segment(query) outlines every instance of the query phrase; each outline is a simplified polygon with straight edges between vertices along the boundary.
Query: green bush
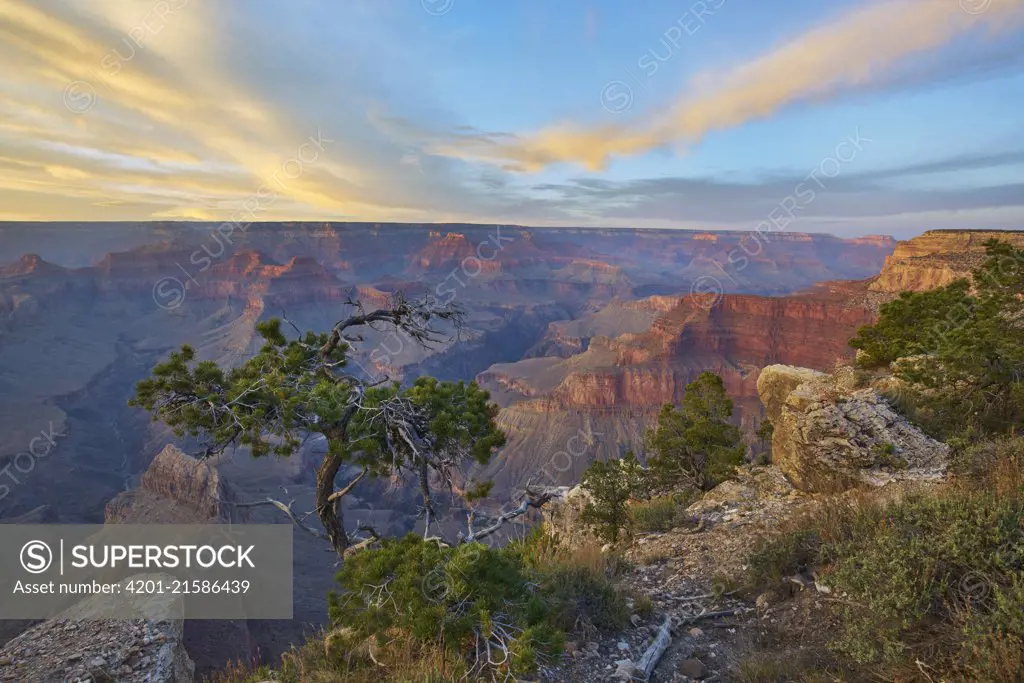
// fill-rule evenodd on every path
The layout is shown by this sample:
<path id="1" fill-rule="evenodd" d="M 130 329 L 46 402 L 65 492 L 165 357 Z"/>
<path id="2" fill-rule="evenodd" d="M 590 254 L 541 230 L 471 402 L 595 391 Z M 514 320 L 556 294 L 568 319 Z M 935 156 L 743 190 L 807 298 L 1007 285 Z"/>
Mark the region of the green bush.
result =
<path id="1" fill-rule="evenodd" d="M 821 543 L 820 533 L 813 529 L 799 529 L 780 534 L 761 543 L 747 558 L 748 572 L 748 579 L 751 585 L 759 587 L 778 582 L 784 577 L 804 570 L 818 562 Z"/>
<path id="2" fill-rule="evenodd" d="M 916 491 L 889 505 L 877 503 L 848 504 L 833 502 L 766 542 L 747 558 L 751 583 L 759 587 L 801 570 L 818 570 L 819 577 L 838 598 L 831 602 L 838 620 L 829 647 L 856 666 L 899 668 L 920 658 L 939 671 L 971 680 L 1011 681 L 1024 652 L 1024 488 L 1018 461 L 997 459 L 985 477 L 934 491 Z"/>
<path id="3" fill-rule="evenodd" d="M 411 534 L 400 540 L 386 539 L 378 549 L 360 551 L 350 556 L 336 577 L 343 591 L 329 595 L 329 612 L 332 623 L 352 630 L 352 641 L 373 637 L 380 648 L 393 641 L 425 645 L 442 640 L 445 649 L 463 656 L 469 673 L 481 674 L 494 666 L 474 654 L 490 648 L 509 650 L 507 662 L 497 655 L 501 670 L 512 673 L 527 672 L 560 650 L 562 634 L 553 624 L 544 597 L 531 580 L 519 556 L 475 543 L 448 548 Z"/>
<path id="4" fill-rule="evenodd" d="M 623 628 L 628 621 L 629 614 L 625 598 L 612 580 L 624 567 L 615 555 L 603 552 L 593 544 L 567 549 L 550 538 L 541 527 L 536 527 L 525 539 L 510 544 L 504 551 L 518 559 L 528 570 L 548 611 L 548 623 L 565 632 L 580 632 L 588 636 L 597 630 Z"/>
<path id="5" fill-rule="evenodd" d="M 596 535 L 606 542 L 613 543 L 618 541 L 621 533 L 629 530 L 631 521 L 627 504 L 630 500 L 646 494 L 646 473 L 631 450 L 620 460 L 594 461 L 582 475 L 581 485 L 591 498 L 582 511 L 581 521 L 591 527 Z"/>
<path id="6" fill-rule="evenodd" d="M 670 404 L 663 405 L 655 427 L 645 434 L 645 447 L 649 453 L 648 462 L 653 487 L 666 492 L 688 487 L 706 491 L 731 476 L 734 468 L 742 463 L 745 450 L 739 429 L 730 422 L 734 405 L 726 393 L 722 378 L 706 370 L 686 387 L 678 410 Z"/>
<path id="7" fill-rule="evenodd" d="M 873 532 L 837 544 L 833 551 L 836 559 L 825 579 L 850 598 L 838 606 L 843 619 L 842 632 L 833 645 L 859 663 L 895 661 L 923 642 L 932 642 L 936 623 L 951 631 L 949 647 L 956 650 L 956 641 L 965 637 L 966 652 L 948 652 L 951 658 L 965 658 L 970 666 L 972 647 L 983 653 L 985 636 L 996 635 L 1017 638 L 1024 636 L 1024 576 L 1020 560 L 1024 557 L 1024 489 L 1010 496 L 999 496 L 984 490 L 955 490 L 938 495 L 917 493 L 889 507 Z"/>
<path id="8" fill-rule="evenodd" d="M 894 375 L 901 381 L 900 389 L 893 398 L 898 408 L 930 433 L 944 439 L 970 426 L 988 432 L 1010 433 L 1024 421 L 1024 301 L 1019 297 L 1024 288 L 1024 251 L 992 239 L 987 245 L 987 260 L 972 273 L 971 281 L 963 279 L 933 291 L 904 293 L 882 306 L 877 323 L 861 328 L 849 344 L 860 351 L 857 363 L 862 367 L 892 366 Z"/>

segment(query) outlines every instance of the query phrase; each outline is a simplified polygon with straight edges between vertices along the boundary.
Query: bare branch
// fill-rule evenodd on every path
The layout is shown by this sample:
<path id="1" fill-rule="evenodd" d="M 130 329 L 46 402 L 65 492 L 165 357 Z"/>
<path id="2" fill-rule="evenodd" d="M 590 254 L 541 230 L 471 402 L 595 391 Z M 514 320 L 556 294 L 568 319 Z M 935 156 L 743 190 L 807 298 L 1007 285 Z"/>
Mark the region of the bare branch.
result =
<path id="1" fill-rule="evenodd" d="M 365 476 L 368 472 L 368 468 L 364 467 L 358 475 L 344 487 L 331 494 L 328 498 L 328 502 L 332 503 L 348 494 Z"/>
<path id="2" fill-rule="evenodd" d="M 292 509 L 295 501 L 293 500 L 286 504 L 282 502 L 268 497 L 264 500 L 244 503 L 236 503 L 228 501 L 220 501 L 221 503 L 232 505 L 238 508 L 247 508 L 265 505 L 270 505 L 280 510 L 286 514 L 294 525 L 315 537 L 322 540 L 328 540 L 327 535 L 320 531 L 306 524 L 303 520 L 298 517 Z"/>
<path id="3" fill-rule="evenodd" d="M 553 498 L 552 492 L 538 493 L 527 488 L 523 499 L 518 507 L 502 514 L 490 525 L 478 531 L 470 530 L 469 534 L 464 540 L 465 544 L 478 541 L 498 531 L 505 523 L 522 515 L 532 508 L 539 509 Z"/>

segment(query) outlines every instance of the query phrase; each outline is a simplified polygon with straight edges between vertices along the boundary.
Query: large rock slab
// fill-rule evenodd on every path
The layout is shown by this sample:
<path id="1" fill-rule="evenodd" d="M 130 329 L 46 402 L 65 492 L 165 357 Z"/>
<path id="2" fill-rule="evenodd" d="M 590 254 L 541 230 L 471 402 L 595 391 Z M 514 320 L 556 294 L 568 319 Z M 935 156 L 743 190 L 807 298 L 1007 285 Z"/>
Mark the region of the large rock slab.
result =
<path id="1" fill-rule="evenodd" d="M 764 369 L 757 382 L 762 401 L 774 426 L 772 442 L 773 462 L 798 489 L 811 492 L 836 492 L 859 486 L 880 486 L 895 480 L 934 480 L 944 476 L 949 458 L 949 446 L 931 438 L 896 412 L 879 392 L 873 388 L 855 389 L 851 377 L 842 373 L 828 375 L 790 366 L 773 365 Z"/>
<path id="2" fill-rule="evenodd" d="M 110 595 L 98 595 L 82 601 L 57 617 L 44 621 L 8 642 L 0 651 L 0 682 L 62 683 L 69 681 L 117 681 L 121 683 L 193 683 L 195 667 L 183 644 L 182 602 L 179 595 L 144 596 L 123 592 L 117 599 L 122 601 L 146 600 L 145 613 L 152 615 L 152 619 L 115 620 L 98 618 L 110 613 L 112 599 Z M 139 575 L 130 579 L 158 579 L 160 575 Z"/>

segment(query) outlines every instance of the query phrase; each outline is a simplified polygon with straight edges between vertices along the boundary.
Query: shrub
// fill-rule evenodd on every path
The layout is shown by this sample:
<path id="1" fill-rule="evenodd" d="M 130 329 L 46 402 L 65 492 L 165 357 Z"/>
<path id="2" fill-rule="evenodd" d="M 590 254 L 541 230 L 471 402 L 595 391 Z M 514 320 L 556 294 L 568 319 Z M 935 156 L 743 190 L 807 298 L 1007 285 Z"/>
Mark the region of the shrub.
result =
<path id="1" fill-rule="evenodd" d="M 891 365 L 895 376 L 902 384 L 896 400 L 899 408 L 933 435 L 944 438 L 970 426 L 991 432 L 1009 433 L 1024 420 L 1024 301 L 1019 297 L 1024 288 L 1024 251 L 994 240 L 987 244 L 987 260 L 973 272 L 970 283 L 966 278 L 930 292 L 906 292 L 881 307 L 878 323 L 861 328 L 849 344 L 860 351 L 857 362 L 864 368 Z"/>
<path id="2" fill-rule="evenodd" d="M 630 517 L 627 504 L 630 499 L 644 495 L 646 491 L 646 483 L 645 472 L 633 453 L 629 451 L 621 460 L 594 461 L 582 475 L 581 486 L 590 494 L 591 500 L 585 506 L 581 515 L 581 520 L 592 528 L 598 537 L 607 542 L 614 543 L 618 541 L 621 533 L 630 529 Z"/>
<path id="3" fill-rule="evenodd" d="M 655 497 L 647 501 L 634 502 L 629 508 L 629 512 L 633 529 L 642 532 L 664 532 L 686 524 L 690 520 L 685 510 L 693 501 L 694 496 L 688 495 L 684 492 L 678 492 L 674 494 Z"/>
<path id="4" fill-rule="evenodd" d="M 849 602 L 839 603 L 844 626 L 833 646 L 859 663 L 896 661 L 926 641 L 934 644 L 936 630 L 944 636 L 940 641 L 950 662 L 963 657 L 966 665 L 990 654 L 991 637 L 1018 639 L 1024 635 L 1024 576 L 1020 562 L 1024 554 L 1024 489 L 1010 496 L 999 496 L 985 490 L 954 490 L 935 495 L 917 493 L 889 507 L 872 534 L 859 535 L 835 546 L 835 561 L 826 579 L 849 596 Z"/>
<path id="5" fill-rule="evenodd" d="M 1019 466 L 1013 461 L 998 461 L 984 477 L 931 491 L 916 491 L 891 504 L 830 502 L 763 544 L 747 558 L 751 581 L 756 585 L 773 582 L 790 573 L 814 568 L 839 599 L 830 603 L 839 619 L 828 647 L 855 665 L 896 670 L 920 658 L 938 671 L 969 680 L 1011 681 L 1024 653 L 1024 495 Z"/>
<path id="6" fill-rule="evenodd" d="M 548 611 L 547 617 L 549 623 L 565 632 L 580 632 L 588 636 L 597 630 L 622 628 L 627 622 L 629 615 L 625 597 L 618 590 L 612 579 L 626 568 L 618 555 L 603 552 L 592 544 L 567 549 L 551 539 L 541 527 L 537 527 L 524 539 L 511 544 L 503 551 L 517 558 L 527 568 L 532 579 L 538 586 L 538 593 Z"/>
<path id="7" fill-rule="evenodd" d="M 792 531 L 784 532 L 761 543 L 747 558 L 748 572 L 748 579 L 752 586 L 762 586 L 781 581 L 783 577 L 799 572 L 818 562 L 821 542 L 820 533 L 813 529 L 797 529 Z"/>
<path id="8" fill-rule="evenodd" d="M 379 649 L 391 648 L 404 657 L 410 645 L 421 648 L 441 642 L 442 654 L 451 653 L 461 656 L 469 673 L 477 675 L 495 667 L 512 673 L 529 671 L 561 648 L 561 633 L 551 623 L 549 607 L 529 578 L 521 559 L 515 554 L 492 549 L 477 543 L 448 548 L 411 534 L 400 540 L 384 540 L 380 548 L 353 553 L 336 577 L 343 591 L 329 595 L 329 611 L 332 624 L 350 629 L 352 643 L 372 638 Z M 477 658 L 475 654 L 488 648 L 495 652 L 505 652 L 507 656 L 492 655 L 497 664 Z"/>

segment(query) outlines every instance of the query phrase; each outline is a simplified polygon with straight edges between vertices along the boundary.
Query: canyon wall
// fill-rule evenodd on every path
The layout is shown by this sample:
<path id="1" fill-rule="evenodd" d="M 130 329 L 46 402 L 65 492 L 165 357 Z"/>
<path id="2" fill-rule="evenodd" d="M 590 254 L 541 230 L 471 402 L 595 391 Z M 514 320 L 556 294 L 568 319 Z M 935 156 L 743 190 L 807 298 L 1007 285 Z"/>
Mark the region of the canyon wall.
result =
<path id="1" fill-rule="evenodd" d="M 573 355 L 531 358 L 517 363 L 494 365 L 477 378 L 503 408 L 498 420 L 509 436 L 509 444 L 487 474 L 496 478 L 500 489 L 511 489 L 539 476 L 546 485 L 574 484 L 592 459 L 620 456 L 626 449 L 642 450 L 644 429 L 652 425 L 662 404 L 680 402 L 685 386 L 706 369 L 720 374 L 735 405 L 736 420 L 750 433 L 762 415 L 756 380 L 762 368 L 773 363 L 801 364 L 826 370 L 853 355 L 847 343 L 859 327 L 875 320 L 872 308 L 850 304 L 843 295 L 824 289 L 787 297 L 775 298 L 727 294 L 710 303 L 700 296 L 679 297 L 652 321 L 646 332 L 587 337 L 586 349 Z M 590 330 L 601 322 L 602 312 L 578 321 L 577 330 Z M 561 334 L 568 324 L 553 323 L 547 339 Z M 664 309 L 666 301 L 651 302 L 651 309 Z"/>
<path id="2" fill-rule="evenodd" d="M 1008 242 L 1019 248 L 1024 248 L 1024 232 L 996 231 L 968 231 L 930 230 L 910 240 L 899 243 L 892 254 L 887 258 L 881 272 L 869 285 L 872 291 L 892 293 L 903 291 L 924 291 L 944 286 L 960 278 L 969 277 L 971 271 L 982 263 L 985 257 L 985 243 L 992 239 Z"/>

